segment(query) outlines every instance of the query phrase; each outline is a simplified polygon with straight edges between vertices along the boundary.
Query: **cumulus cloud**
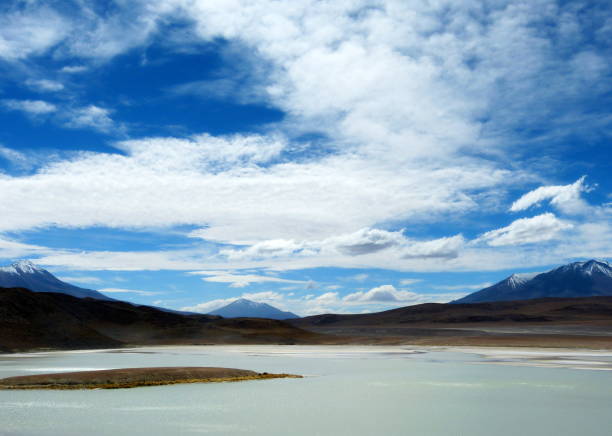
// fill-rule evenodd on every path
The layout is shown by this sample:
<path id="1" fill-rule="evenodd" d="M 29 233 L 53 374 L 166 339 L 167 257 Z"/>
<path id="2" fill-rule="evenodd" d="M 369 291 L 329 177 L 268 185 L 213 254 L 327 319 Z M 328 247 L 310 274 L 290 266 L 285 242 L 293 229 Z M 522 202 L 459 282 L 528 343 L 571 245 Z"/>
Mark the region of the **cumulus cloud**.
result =
<path id="1" fill-rule="evenodd" d="M 110 117 L 110 110 L 90 104 L 89 106 L 76 108 L 70 110 L 62 116 L 66 119 L 64 125 L 70 128 L 80 129 L 83 128 L 92 128 L 103 132 L 107 132 L 116 125 Z"/>
<path id="2" fill-rule="evenodd" d="M 383 230 L 370 228 L 365 228 L 351 234 L 338 237 L 327 241 L 333 243 L 340 252 L 350 255 L 358 255 L 367 254 L 383 250 L 392 246 L 401 244 L 406 241 L 401 232 L 391 232 Z"/>
<path id="3" fill-rule="evenodd" d="M 373 288 L 366 292 L 357 292 L 349 294 L 343 297 L 343 300 L 347 302 L 371 303 L 392 302 L 400 302 L 404 303 L 417 301 L 421 298 L 418 294 L 407 291 L 398 290 L 392 285 L 384 285 Z"/>
<path id="4" fill-rule="evenodd" d="M 499 156 L 506 144 L 524 144 L 514 136 L 520 131 L 564 132 L 554 124 L 562 123 L 566 131 L 587 128 L 610 118 L 584 110 L 584 101 L 610 95 L 610 55 L 595 47 L 577 53 L 568 43 L 589 25 L 598 36 L 604 24 L 582 18 L 589 10 L 579 12 L 571 5 L 545 0 L 538 2 L 498 2 L 484 9 L 481 2 L 407 2 L 380 1 L 374 9 L 368 2 L 265 1 L 197 2 L 175 0 L 164 2 L 132 2 L 120 4 L 103 15 L 84 5 L 67 15 L 36 2 L 19 3 L 0 18 L 0 58 L 14 62 L 45 53 L 66 63 L 62 73 L 75 73 L 91 60 L 91 68 L 161 35 L 161 23 L 180 24 L 188 37 L 172 44 L 200 44 L 224 39 L 254 54 L 269 68 L 262 83 L 251 84 L 264 102 L 285 112 L 285 119 L 269 130 L 283 132 L 235 137 L 199 135 L 183 138 L 145 138 L 117 143 L 121 153 L 84 153 L 44 165 L 34 175 L 0 177 L 0 204 L 12 204 L 0 221 L 0 230 L 23 230 L 48 226 L 136 228 L 190 225 L 202 227 L 194 236 L 229 245 L 221 256 L 237 265 L 276 259 L 281 267 L 290 267 L 283 257 L 294 257 L 300 266 L 339 265 L 350 267 L 439 268 L 438 258 L 456 266 L 474 262 L 480 252 L 461 259 L 463 238 L 458 235 L 431 241 L 413 241 L 399 233 L 380 229 L 426 221 L 430 223 L 470 211 L 487 209 L 482 203 L 518 180 L 534 180 L 526 171 L 510 170 Z M 200 268 L 207 260 L 189 253 L 103 253 L 61 253 L 46 257 L 47 262 L 102 268 Z M 112 132 L 116 125 L 108 108 L 91 105 L 67 109 L 66 126 Z M 574 189 L 541 191 L 513 206 L 514 210 L 524 210 L 546 200 L 569 212 L 581 204 Z M 29 103 L 29 113 L 59 112 L 49 102 Z M 311 144 L 292 140 L 302 133 L 320 133 L 324 140 Z M 309 155 L 310 147 L 324 147 L 324 153 Z M 254 91 L 230 87 L 230 93 Z M 307 151 L 295 160 L 295 149 Z M 543 23 L 551 32 L 537 31 Z"/>
<path id="5" fill-rule="evenodd" d="M 22 10 L 14 10 L 0 15 L 0 58 L 11 61 L 21 60 L 30 56 L 40 54 L 51 48 L 68 36 L 73 24 L 70 21 L 49 7 L 43 6 L 38 8 L 33 5 Z"/>
<path id="6" fill-rule="evenodd" d="M 264 241 L 254 244 L 244 249 L 227 249 L 221 250 L 221 254 L 233 260 L 240 259 L 261 259 L 277 257 L 285 257 L 291 255 L 311 256 L 326 252 L 335 251 L 347 256 L 356 256 L 374 253 L 407 242 L 401 231 L 391 232 L 374 228 L 364 228 L 352 233 L 335 236 L 321 240 L 304 241 L 286 240 L 281 239 Z M 199 230 L 191 234 L 199 235 Z"/>
<path id="7" fill-rule="evenodd" d="M 52 113 L 57 111 L 57 107 L 53 104 L 45 101 L 39 100 L 25 100 L 5 99 L 0 102 L 7 108 L 7 109 L 24 112 L 30 115 L 40 115 Z"/>
<path id="8" fill-rule="evenodd" d="M 429 241 L 419 242 L 412 244 L 402 251 L 402 258 L 406 259 L 419 258 L 435 258 L 448 259 L 457 257 L 461 248 L 465 245 L 465 240 L 462 235 L 455 235 L 455 236 L 436 239 Z"/>
<path id="9" fill-rule="evenodd" d="M 293 240 L 286 240 L 278 239 L 259 242 L 252 245 L 245 249 L 224 249 L 220 251 L 221 255 L 225 256 L 230 260 L 253 259 L 262 259 L 278 257 L 285 257 L 297 254 L 314 254 L 315 252 L 311 250 L 305 250 L 305 244 L 297 242 Z M 200 233 L 196 231 L 191 233 L 196 236 Z"/>
<path id="10" fill-rule="evenodd" d="M 509 225 L 505 227 L 484 233 L 479 239 L 486 242 L 489 246 L 507 246 L 527 244 L 546 241 L 556 238 L 560 232 L 573 228 L 572 224 L 559 219 L 553 213 L 546 213 L 530 218 L 525 218 L 516 220 Z"/>
<path id="11" fill-rule="evenodd" d="M 358 157 L 331 155 L 313 162 L 268 162 L 282 147 L 275 138 L 251 135 L 214 138 L 203 136 L 193 139 L 159 138 L 118 143 L 124 154 L 85 153 L 67 160 L 56 160 L 45 165 L 33 176 L 0 178 L 0 201 L 14 205 L 3 218 L 0 229 L 19 230 L 52 224 L 69 227 L 99 225 L 118 227 L 147 227 L 192 224 L 207 225 L 199 233 L 199 237 L 229 243 L 253 243 L 277 239 L 320 240 L 354 231 L 391 218 L 405 218 L 470 209 L 475 204 L 464 192 L 501 183 L 506 172 L 468 166 L 436 170 L 417 168 L 399 175 L 392 169 Z M 369 248 L 380 248 L 368 239 Z"/>
<path id="12" fill-rule="evenodd" d="M 61 73 L 72 74 L 80 73 L 88 70 L 88 67 L 83 65 L 69 65 L 62 67 L 60 70 Z"/>
<path id="13" fill-rule="evenodd" d="M 64 89 L 64 85 L 60 82 L 52 80 L 46 79 L 29 79 L 24 83 L 30 87 L 36 90 L 44 92 L 55 92 Z"/>
<path id="14" fill-rule="evenodd" d="M 560 210 L 567 213 L 572 213 L 581 212 L 588 209 L 588 205 L 581 197 L 582 192 L 587 192 L 591 189 L 585 183 L 586 176 L 583 176 L 572 184 L 566 185 L 544 186 L 536 189 L 525 194 L 513 203 L 510 210 L 514 212 L 525 210 L 534 206 L 538 206 L 541 202 L 549 200 L 551 204 Z"/>
<path id="15" fill-rule="evenodd" d="M 366 292 L 357 292 L 342 296 L 337 292 L 328 292 L 318 295 L 310 294 L 303 296 L 297 296 L 289 294 L 283 294 L 270 291 L 255 293 L 245 293 L 240 296 L 224 299 L 217 299 L 190 306 L 181 307 L 181 310 L 203 313 L 207 313 L 226 305 L 240 298 L 245 298 L 255 301 L 267 303 L 286 311 L 290 311 L 303 316 L 324 313 L 350 313 L 369 312 L 428 302 L 446 302 L 463 297 L 466 293 L 428 294 L 419 294 L 397 289 L 390 284 L 373 288 Z"/>

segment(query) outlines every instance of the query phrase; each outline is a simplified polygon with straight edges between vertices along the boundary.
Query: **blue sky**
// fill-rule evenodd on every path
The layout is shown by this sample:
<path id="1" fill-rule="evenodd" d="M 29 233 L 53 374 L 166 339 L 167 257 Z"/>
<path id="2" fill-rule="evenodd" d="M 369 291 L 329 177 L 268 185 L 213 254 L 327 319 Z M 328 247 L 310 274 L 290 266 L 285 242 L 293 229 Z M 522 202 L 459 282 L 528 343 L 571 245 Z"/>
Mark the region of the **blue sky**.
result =
<path id="1" fill-rule="evenodd" d="M 141 1 L 63 2 L 11 1 L 0 5 L 0 262 L 28 258 L 70 282 L 131 301 L 206 312 L 243 295 L 302 315 L 325 312 L 366 312 L 428 301 L 448 301 L 498 281 L 513 272 L 540 271 L 566 262 L 588 258 L 612 259 L 612 177 L 610 140 L 612 129 L 612 8 L 605 2 L 557 1 L 293 1 Z"/>

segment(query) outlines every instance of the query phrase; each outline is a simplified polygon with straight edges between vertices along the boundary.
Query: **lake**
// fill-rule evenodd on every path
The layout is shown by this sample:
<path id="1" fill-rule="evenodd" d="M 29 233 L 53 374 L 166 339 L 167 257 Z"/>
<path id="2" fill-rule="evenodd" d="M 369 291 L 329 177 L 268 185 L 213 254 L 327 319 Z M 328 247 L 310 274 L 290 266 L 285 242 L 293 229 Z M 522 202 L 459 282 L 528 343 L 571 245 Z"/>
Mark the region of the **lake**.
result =
<path id="1" fill-rule="evenodd" d="M 123 435 L 222 434 L 287 435 L 522 435 L 610 435 L 612 406 L 612 352 L 589 351 L 496 349 L 470 349 L 431 347 L 272 346 L 194 346 L 190 347 L 153 347 L 129 349 L 0 355 L 0 377 L 41 373 L 131 367 L 176 366 L 221 366 L 271 372 L 286 372 L 304 375 L 305 379 L 285 379 L 213 384 L 189 384 L 116 390 L 38 391 L 0 391 L 0 435 Z"/>

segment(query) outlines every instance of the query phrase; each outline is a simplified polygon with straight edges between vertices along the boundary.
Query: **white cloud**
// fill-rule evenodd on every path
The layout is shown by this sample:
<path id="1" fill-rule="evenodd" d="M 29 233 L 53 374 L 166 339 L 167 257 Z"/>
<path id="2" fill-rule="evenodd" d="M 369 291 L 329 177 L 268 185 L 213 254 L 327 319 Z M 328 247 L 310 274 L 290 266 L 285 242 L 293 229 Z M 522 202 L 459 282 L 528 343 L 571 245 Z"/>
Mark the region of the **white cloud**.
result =
<path id="1" fill-rule="evenodd" d="M 98 277 L 90 276 L 60 276 L 59 279 L 66 282 L 71 283 L 97 284 L 104 282 Z"/>
<path id="2" fill-rule="evenodd" d="M 484 282 L 477 284 L 468 284 L 446 285 L 440 285 L 434 286 L 434 289 L 447 290 L 451 291 L 462 290 L 472 290 L 476 291 L 493 285 L 493 282 Z"/>
<path id="3" fill-rule="evenodd" d="M 286 257 L 291 256 L 313 257 L 330 255 L 338 257 L 346 256 L 350 257 L 372 255 L 376 253 L 393 247 L 397 249 L 392 255 L 406 259 L 417 259 L 440 258 L 447 259 L 456 257 L 464 244 L 464 238 L 460 235 L 427 241 L 413 241 L 403 236 L 402 231 L 393 232 L 372 228 L 364 228 L 352 233 L 331 237 L 321 240 L 306 241 L 284 240 L 272 240 L 256 243 L 245 249 L 224 249 L 219 252 L 230 260 L 254 260 Z"/>
<path id="4" fill-rule="evenodd" d="M 344 280 L 352 280 L 360 282 L 367 280 L 369 277 L 369 275 L 365 273 L 361 273 L 351 276 L 345 277 Z"/>
<path id="5" fill-rule="evenodd" d="M 40 115 L 52 113 L 57 111 L 57 107 L 53 104 L 40 100 L 24 100 L 6 99 L 1 101 L 2 105 L 11 110 L 21 111 L 31 115 Z"/>
<path id="6" fill-rule="evenodd" d="M 402 303 L 415 302 L 421 299 L 421 295 L 408 291 L 398 290 L 392 285 L 383 285 L 371 289 L 366 292 L 357 292 L 349 294 L 343 297 L 343 300 L 347 302 L 372 303 L 386 303 L 393 302 Z"/>
<path id="7" fill-rule="evenodd" d="M 64 124 L 66 127 L 79 129 L 82 128 L 92 128 L 103 132 L 107 132 L 114 127 L 114 123 L 110 116 L 110 111 L 107 109 L 93 105 L 88 105 L 90 106 L 75 108 L 68 111 L 62 116 L 66 119 Z"/>
<path id="8" fill-rule="evenodd" d="M 455 235 L 455 236 L 436 239 L 434 240 L 414 243 L 402 251 L 402 257 L 406 259 L 417 258 L 439 258 L 446 259 L 458 257 L 460 251 L 464 245 L 465 241 L 462 235 Z"/>
<path id="9" fill-rule="evenodd" d="M 276 292 L 270 291 L 263 291 L 265 292 L 249 293 L 243 293 L 241 297 L 247 299 L 254 301 L 261 302 L 270 302 L 281 301 L 284 299 L 284 295 Z"/>
<path id="10" fill-rule="evenodd" d="M 231 288 L 240 288 L 248 286 L 252 283 L 295 283 L 308 285 L 310 281 L 284 279 L 272 276 L 265 276 L 253 274 L 234 274 L 229 272 L 219 271 L 196 271 L 189 273 L 196 275 L 205 275 L 201 279 L 208 282 L 229 283 Z"/>
<path id="11" fill-rule="evenodd" d="M 405 279 L 401 279 L 400 282 L 401 285 L 407 286 L 418 283 L 423 281 L 422 279 L 406 278 Z"/>
<path id="12" fill-rule="evenodd" d="M 44 92 L 55 92 L 64 89 L 64 85 L 60 82 L 52 80 L 46 79 L 29 79 L 24 83 L 30 87 L 36 90 Z"/>
<path id="13" fill-rule="evenodd" d="M 60 70 L 61 73 L 74 74 L 83 72 L 88 70 L 88 67 L 83 65 L 69 65 L 62 67 Z"/>
<path id="14" fill-rule="evenodd" d="M 337 249 L 341 252 L 348 255 L 361 255 L 379 251 L 406 242 L 401 231 L 397 232 L 391 232 L 383 230 L 370 228 L 365 228 L 351 234 L 332 238 L 325 242 L 334 244 Z"/>
<path id="15" fill-rule="evenodd" d="M 594 118 L 607 119 L 598 114 L 570 118 L 564 108 L 580 111 L 581 95 L 594 100 L 593 82 L 609 93 L 610 57 L 594 48 L 578 54 L 556 49 L 559 42 L 538 31 L 540 19 L 554 25 L 560 39 L 577 37 L 587 21 L 574 8 L 549 1 L 497 3 L 483 9 L 480 2 L 380 2 L 374 8 L 367 2 L 262 1 L 202 2 L 171 0 L 164 2 L 127 2 L 102 15 L 82 3 L 67 15 L 35 2 L 22 3 L 0 18 L 0 57 L 14 61 L 44 53 L 69 64 L 61 72 L 76 72 L 91 57 L 93 66 L 160 36 L 158 23 L 186 22 L 181 44 L 210 42 L 222 38 L 255 54 L 267 72 L 256 86 L 258 99 L 285 112 L 284 121 L 269 128 L 272 133 L 231 137 L 147 138 L 117 144 L 121 154 L 87 152 L 49 163 L 30 176 L 0 176 L 0 204 L 12 204 L 0 221 L 0 230 L 24 230 L 49 226 L 68 227 L 108 226 L 115 228 L 165 227 L 184 224 L 203 227 L 193 235 L 228 244 L 222 260 L 192 253 L 117 253 L 113 252 L 55 253 L 44 258 L 48 263 L 92 268 L 216 268 L 226 260 L 232 267 L 269 266 L 272 258 L 279 269 L 327 265 L 354 267 L 376 266 L 409 270 L 467 268 L 482 264 L 483 254 L 493 263 L 522 258 L 520 254 L 492 254 L 474 246 L 466 250 L 461 235 L 430 241 L 414 241 L 401 233 L 380 229 L 420 222 L 434 223 L 470 211 L 487 211 L 486 196 L 496 197 L 508 186 L 535 178 L 525 170 L 509 170 L 504 146 L 527 147 L 511 131 L 559 131 L 545 128 L 561 121 L 566 130 L 591 127 Z M 88 106 L 67 109 L 67 126 L 111 132 L 116 126 L 107 108 Z M 566 212 L 581 205 L 576 184 L 573 189 L 542 190 L 512 207 L 523 210 L 547 199 Z M 321 133 L 325 140 L 304 145 L 287 138 L 311 132 Z M 30 113 L 59 112 L 48 102 L 30 104 Z M 492 235 L 492 246 L 498 238 L 512 239 L 510 230 Z M 310 147 L 326 149 L 311 156 Z"/>
<path id="16" fill-rule="evenodd" d="M 48 7 L 43 6 L 38 8 L 27 8 L 21 11 L 16 11 L 0 14 L 0 58 L 11 61 L 24 59 L 32 55 L 38 55 L 53 47 L 68 35 L 72 27 L 71 23 L 59 14 Z"/>
<path id="17" fill-rule="evenodd" d="M 238 250 L 234 249 L 224 249 L 219 252 L 230 260 L 253 259 L 262 259 L 274 257 L 286 256 L 303 253 L 304 244 L 295 242 L 294 240 L 286 240 L 279 239 L 275 240 L 263 241 L 252 245 L 245 249 Z M 192 235 L 196 235 L 200 233 L 197 231 L 192 233 Z"/>
<path id="18" fill-rule="evenodd" d="M 29 160 L 26 155 L 13 149 L 8 148 L 0 145 L 0 158 L 4 159 L 19 167 L 26 168 L 30 166 Z"/>
<path id="19" fill-rule="evenodd" d="M 225 299 L 217 299 L 191 306 L 182 307 L 180 310 L 199 313 L 208 313 L 225 306 L 241 298 L 244 298 L 253 301 L 267 303 L 284 310 L 284 295 L 270 291 L 264 291 L 266 292 L 250 293 L 244 293 L 238 297 L 233 297 Z"/>
<path id="20" fill-rule="evenodd" d="M 122 271 L 165 270 L 193 270 L 199 268 L 204 264 L 207 253 L 200 250 L 150 251 L 82 251 L 43 248 L 42 256 L 35 260 L 37 264 L 53 267 L 59 267 L 72 270 L 91 271 L 103 270 Z"/>
<path id="21" fill-rule="evenodd" d="M 583 176 L 572 184 L 566 185 L 544 186 L 536 189 L 525 194 L 513 203 L 510 210 L 514 212 L 525 210 L 533 206 L 538 206 L 542 201 L 550 200 L 551 204 L 563 212 L 568 213 L 575 213 L 584 211 L 590 208 L 587 204 L 581 197 L 581 192 L 587 192 L 591 189 L 585 183 L 586 176 Z"/>
<path id="22" fill-rule="evenodd" d="M 393 169 L 381 167 L 374 161 L 347 156 L 329 156 L 317 161 L 304 163 L 283 163 L 261 166 L 257 163 L 273 157 L 278 149 L 278 140 L 254 136 L 214 138 L 198 136 L 192 140 L 172 139 L 153 139 L 118 143 L 125 155 L 85 153 L 71 159 L 49 163 L 33 176 L 0 178 L 0 201 L 14 204 L 0 225 L 4 229 L 18 230 L 53 224 L 66 227 L 100 225 L 116 227 L 147 227 L 197 223 L 208 226 L 198 234 L 206 239 L 235 243 L 255 243 L 273 239 L 318 240 L 349 233 L 377 222 L 400 217 L 406 218 L 469 209 L 475 204 L 464 192 L 500 183 L 505 172 L 468 166 L 435 170 L 421 168 L 398 175 Z M 217 158 L 213 154 L 215 149 L 224 150 Z M 373 248 L 378 244 L 365 241 Z"/>
<path id="23" fill-rule="evenodd" d="M 102 288 L 104 289 L 99 289 L 98 291 L 104 294 L 123 293 L 129 293 L 136 294 L 142 296 L 151 296 L 156 295 L 163 294 L 162 292 L 158 292 L 139 290 L 132 289 L 112 288 Z"/>
<path id="24" fill-rule="evenodd" d="M 12 260 L 14 259 L 31 257 L 50 253 L 52 250 L 47 247 L 23 243 L 0 236 L 0 259 L 8 259 Z"/>
<path id="25" fill-rule="evenodd" d="M 237 297 L 233 297 L 226 299 L 216 299 L 201 303 L 191 306 L 185 306 L 180 308 L 180 310 L 190 312 L 203 313 L 205 314 L 225 306 L 237 300 Z"/>
<path id="26" fill-rule="evenodd" d="M 335 251 L 347 256 L 356 256 L 374 253 L 398 245 L 408 243 L 401 231 L 393 232 L 372 228 L 364 228 L 355 232 L 331 237 L 322 240 L 302 241 L 277 239 L 258 242 L 245 249 L 238 250 L 234 249 L 227 249 L 221 250 L 221 254 L 232 260 L 247 259 L 261 259 L 281 257 L 285 257 L 290 255 L 311 256 L 331 251 Z M 197 237 L 203 231 L 196 231 L 191 234 Z M 206 229 L 204 232 L 204 236 L 206 236 Z"/>
<path id="27" fill-rule="evenodd" d="M 391 285 L 385 285 L 370 289 L 366 292 L 357 292 L 348 294 L 343 297 L 337 292 L 326 292 L 316 296 L 312 294 L 301 296 L 272 292 L 245 293 L 240 296 L 224 299 L 217 299 L 190 306 L 182 307 L 181 310 L 206 313 L 224 306 L 240 298 L 245 298 L 255 301 L 267 303 L 282 310 L 289 311 L 304 316 L 325 313 L 355 313 L 379 311 L 402 306 L 431 302 L 446 302 L 463 297 L 466 293 L 428 294 L 419 294 L 397 289 Z"/>
<path id="28" fill-rule="evenodd" d="M 525 218 L 516 220 L 509 225 L 505 227 L 484 233 L 479 239 L 491 246 L 519 245 L 547 241 L 556 238 L 561 231 L 571 229 L 573 225 L 557 218 L 553 213 L 546 213 L 530 218 Z"/>

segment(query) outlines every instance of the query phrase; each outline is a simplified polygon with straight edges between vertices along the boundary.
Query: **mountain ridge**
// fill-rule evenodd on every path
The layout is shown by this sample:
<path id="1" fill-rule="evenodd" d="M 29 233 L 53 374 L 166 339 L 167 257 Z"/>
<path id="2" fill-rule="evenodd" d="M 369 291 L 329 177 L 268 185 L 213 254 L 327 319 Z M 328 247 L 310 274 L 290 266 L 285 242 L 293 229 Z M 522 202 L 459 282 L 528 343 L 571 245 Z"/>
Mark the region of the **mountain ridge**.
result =
<path id="1" fill-rule="evenodd" d="M 548 271 L 539 273 L 525 273 L 513 274 L 505 279 L 493 285 L 468 295 L 451 303 L 456 304 L 522 300 L 541 298 L 575 298 L 595 296 L 612 296 L 612 267 L 607 261 L 592 259 L 585 261 L 574 262 L 554 268 Z"/>
<path id="2" fill-rule="evenodd" d="M 59 279 L 45 269 L 38 266 L 28 260 L 19 260 L 8 266 L 0 267 L 0 287 L 7 288 L 23 288 L 28 289 L 34 292 L 50 292 L 67 294 L 79 298 L 91 298 L 99 300 L 115 301 L 116 300 L 103 294 L 95 290 L 83 288 L 67 283 Z"/>
<path id="3" fill-rule="evenodd" d="M 157 308 L 115 300 L 100 300 L 88 298 L 80 298 L 61 293 L 35 292 L 21 288 L 0 288 L 0 352 L 10 352 L 43 349 L 77 349 L 110 348 L 139 345 L 196 345 L 219 344 L 285 344 L 302 343 L 320 340 L 321 335 L 305 331 L 278 320 L 243 318 L 234 320 L 203 314 L 184 314 L 168 312 Z"/>

